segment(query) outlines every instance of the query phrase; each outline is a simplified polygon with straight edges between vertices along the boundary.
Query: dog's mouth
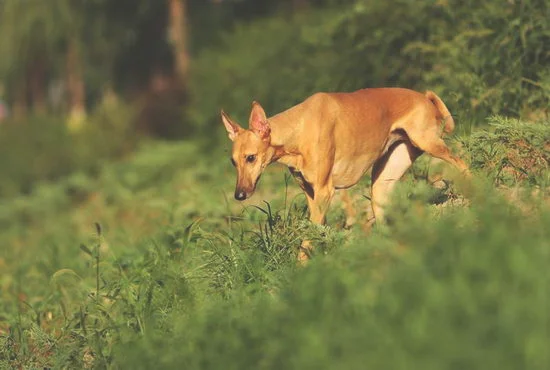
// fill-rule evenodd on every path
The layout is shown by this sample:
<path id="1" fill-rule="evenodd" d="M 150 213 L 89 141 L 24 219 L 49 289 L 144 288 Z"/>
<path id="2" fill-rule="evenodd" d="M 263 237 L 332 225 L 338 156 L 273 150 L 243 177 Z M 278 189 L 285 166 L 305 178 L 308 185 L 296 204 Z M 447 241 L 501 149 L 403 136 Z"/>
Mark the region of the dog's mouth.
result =
<path id="1" fill-rule="evenodd" d="M 262 175 L 261 173 L 257 178 L 254 183 L 254 186 L 253 186 L 251 194 L 254 192 L 257 185 Z"/>

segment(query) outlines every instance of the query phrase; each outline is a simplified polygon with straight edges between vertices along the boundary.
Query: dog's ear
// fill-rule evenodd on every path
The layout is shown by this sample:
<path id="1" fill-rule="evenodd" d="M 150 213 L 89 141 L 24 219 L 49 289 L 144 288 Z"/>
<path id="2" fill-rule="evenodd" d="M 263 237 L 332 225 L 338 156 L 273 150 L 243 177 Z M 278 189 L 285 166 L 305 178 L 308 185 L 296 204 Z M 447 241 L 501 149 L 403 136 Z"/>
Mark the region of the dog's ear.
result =
<path id="1" fill-rule="evenodd" d="M 228 134 L 230 140 L 233 141 L 239 133 L 239 132 L 243 130 L 237 123 L 233 122 L 229 116 L 222 110 L 221 111 L 221 115 L 222 121 L 225 127 Z"/>
<path id="2" fill-rule="evenodd" d="M 254 101 L 252 104 L 252 108 L 249 120 L 249 128 L 259 136 L 264 141 L 269 139 L 270 135 L 271 129 L 269 124 L 264 110 L 258 102 Z"/>

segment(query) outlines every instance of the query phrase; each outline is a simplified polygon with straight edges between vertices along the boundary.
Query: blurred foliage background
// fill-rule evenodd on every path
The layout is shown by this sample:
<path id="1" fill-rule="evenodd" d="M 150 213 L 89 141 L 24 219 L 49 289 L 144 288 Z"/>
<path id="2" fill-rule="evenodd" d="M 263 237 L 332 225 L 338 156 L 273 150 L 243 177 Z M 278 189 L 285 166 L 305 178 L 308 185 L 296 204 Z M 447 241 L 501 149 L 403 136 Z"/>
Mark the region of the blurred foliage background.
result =
<path id="1" fill-rule="evenodd" d="M 487 115 L 496 113 L 539 119 L 547 116 L 550 91 L 549 52 L 550 38 L 550 7 L 546 0 L 497 1 L 409 0 L 376 1 L 358 0 L 295 0 L 273 1 L 236 0 L 120 0 L 53 0 L 48 2 L 7 0 L 0 3 L 0 96 L 4 112 L 0 128 L 0 164 L 3 175 L 0 184 L 0 198 L 29 191 L 35 182 L 54 179 L 78 169 L 93 171 L 101 161 L 131 152 L 140 140 L 151 136 L 169 139 L 219 140 L 218 113 L 222 106 L 241 120 L 246 116 L 251 100 L 258 99 L 272 115 L 294 104 L 316 91 L 347 91 L 365 87 L 400 86 L 416 89 L 432 89 L 442 96 L 457 117 L 460 130 L 483 125 Z"/>
<path id="2" fill-rule="evenodd" d="M 550 275 L 547 267 L 550 262 L 550 1 L 544 0 L 0 0 L 0 368 L 351 369 L 550 369 Z M 276 166 L 268 167 L 253 199 L 241 204 L 231 199 L 236 175 L 228 160 L 229 142 L 219 120 L 220 108 L 245 125 L 252 100 L 259 100 L 271 116 L 319 91 L 347 91 L 381 85 L 436 90 L 456 118 L 457 132 L 448 142 L 470 164 L 475 176 L 470 188 L 452 180 L 445 189 L 435 189 L 425 182 L 432 170 L 430 159 L 423 155 L 398 186 L 388 214 L 393 223 L 370 229 L 369 176 L 349 192 L 358 211 L 356 226 L 343 230 L 345 218 L 336 198 L 325 227 L 308 223 L 306 203 L 297 186 Z M 318 248 L 308 268 L 297 268 L 294 257 L 302 239 L 311 239 Z"/>

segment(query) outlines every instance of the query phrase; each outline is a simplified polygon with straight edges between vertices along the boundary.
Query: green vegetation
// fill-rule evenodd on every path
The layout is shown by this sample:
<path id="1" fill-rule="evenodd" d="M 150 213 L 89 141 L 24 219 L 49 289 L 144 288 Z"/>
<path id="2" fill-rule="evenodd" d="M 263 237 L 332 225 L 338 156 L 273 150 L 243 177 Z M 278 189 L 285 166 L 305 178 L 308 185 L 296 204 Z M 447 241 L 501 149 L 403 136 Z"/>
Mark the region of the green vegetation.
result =
<path id="1" fill-rule="evenodd" d="M 550 212 L 547 187 L 532 186 L 548 181 L 548 160 L 540 173 L 532 169 L 533 177 L 506 177 L 507 184 L 519 190 L 513 194 L 482 182 L 469 191 L 469 207 L 455 201 L 460 192 L 452 187 L 437 197 L 422 177 L 428 161 L 420 161 L 396 192 L 391 226 L 373 229 L 367 236 L 360 226 L 343 231 L 344 216 L 336 201 L 325 228 L 305 222 L 305 201 L 278 165 L 267 172 L 252 203 L 245 207 L 230 199 L 234 180 L 233 170 L 221 148 L 208 157 L 197 156 L 197 143 L 148 144 L 128 161 L 105 165 L 96 179 L 72 179 L 66 184 L 46 185 L 29 197 L 21 196 L 3 204 L 0 214 L 3 245 L 9 245 L 2 255 L 2 361 L 5 366 L 47 367 L 51 366 L 143 368 L 264 368 L 333 367 L 422 368 L 544 368 L 550 364 L 546 349 L 550 334 L 548 323 L 549 245 Z M 486 176 L 494 172 L 503 150 L 514 152 L 514 141 L 502 142 L 500 151 L 489 151 L 494 136 L 503 130 L 524 138 L 532 124 L 499 119 L 495 129 L 478 131 L 469 140 L 478 175 Z M 316 258 L 305 269 L 295 266 L 296 247 L 305 236 L 317 242 Z M 358 186 L 352 193 L 359 207 L 367 207 L 368 188 Z M 535 136 L 524 145 L 547 144 L 547 139 Z M 528 146 L 531 153 L 547 150 L 540 146 Z M 444 204 L 432 200 L 446 198 Z"/>
<path id="2" fill-rule="evenodd" d="M 0 166 L 3 176 L 0 182 L 0 199 L 16 196 L 21 193 L 28 194 L 40 183 L 55 181 L 77 172 L 81 174 L 96 174 L 104 161 L 119 158 L 132 152 L 140 139 L 131 125 L 133 113 L 131 107 L 121 106 L 112 107 L 100 107 L 89 117 L 86 125 L 75 133 L 61 118 L 54 116 L 38 116 L 30 118 L 24 125 L 6 124 L 0 131 Z"/>
<path id="3" fill-rule="evenodd" d="M 500 117 L 492 117 L 489 122 L 492 131 L 480 130 L 472 133 L 471 137 L 462 144 L 468 148 L 472 167 L 482 169 L 489 174 L 495 185 L 503 185 L 514 186 L 518 181 L 527 182 L 540 188 L 546 188 L 550 183 L 548 168 L 550 161 L 550 126 L 547 121 L 525 123 L 514 119 L 504 119 Z"/>
<path id="4" fill-rule="evenodd" d="M 546 1 L 365 1 L 359 0 L 289 1 L 225 0 L 221 2 L 188 1 L 190 69 L 183 85 L 175 86 L 170 70 L 177 65 L 166 32 L 167 4 L 184 3 L 177 0 L 164 2 L 91 0 L 81 8 L 65 0 L 56 0 L 51 8 L 33 4 L 19 23 L 11 15 L 27 10 L 22 2 L 0 2 L 0 50 L 0 75 L 13 115 L 0 123 L 0 368 L 275 369 L 297 368 L 346 369 L 550 369 L 550 212 L 549 29 L 550 7 Z M 332 91 L 391 84 L 437 91 L 457 118 L 457 133 L 447 141 L 471 166 L 474 176 L 472 185 L 451 174 L 446 189 L 435 189 L 426 181 L 437 168 L 423 155 L 396 189 L 386 225 L 369 227 L 369 178 L 351 190 L 359 221 L 348 230 L 338 195 L 333 203 L 326 227 L 309 224 L 305 198 L 281 165 L 268 167 L 253 198 L 242 204 L 233 200 L 235 173 L 229 161 L 229 143 L 218 119 L 221 107 L 243 123 L 255 98 L 273 115 L 319 90 Z M 51 79 L 80 76 L 86 87 L 86 118 L 79 122 L 77 98 L 55 109 L 40 100 L 40 66 L 28 62 L 42 59 Z M 297 248 L 306 237 L 317 247 L 307 267 L 296 266 Z M 21 115 L 20 87 L 28 87 L 27 112 Z M 154 132 L 179 140 L 158 140 L 144 134 Z M 81 68 L 67 68 L 67 58 L 82 61 Z M 66 92 L 79 97 L 78 87 Z"/>
<path id="5" fill-rule="evenodd" d="M 269 113 L 279 112 L 317 91 L 345 91 L 374 86 L 404 86 L 421 90 L 433 90 L 442 96 L 457 119 L 459 131 L 483 124 L 487 116 L 493 114 L 524 115 L 532 119 L 548 117 L 550 89 L 550 75 L 547 68 L 550 63 L 550 27 L 547 21 L 550 17 L 550 6 L 547 1 L 470 1 L 396 0 L 392 1 L 357 1 L 348 7 L 325 8 L 292 17 L 274 17 L 243 25 L 224 37 L 219 47 L 206 50 L 197 56 L 195 71 L 190 80 L 193 103 L 189 110 L 192 123 L 199 125 L 217 126 L 219 106 L 246 117 L 251 99 L 259 100 Z"/>

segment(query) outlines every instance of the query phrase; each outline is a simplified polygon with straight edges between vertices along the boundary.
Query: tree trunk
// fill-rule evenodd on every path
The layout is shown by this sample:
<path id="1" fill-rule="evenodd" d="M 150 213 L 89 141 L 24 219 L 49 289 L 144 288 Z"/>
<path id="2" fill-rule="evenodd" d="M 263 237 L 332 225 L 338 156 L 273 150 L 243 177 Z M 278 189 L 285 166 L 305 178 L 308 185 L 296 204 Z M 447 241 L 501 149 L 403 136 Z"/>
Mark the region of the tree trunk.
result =
<path id="1" fill-rule="evenodd" d="M 27 111 L 27 83 L 26 76 L 21 76 L 17 81 L 15 86 L 14 93 L 14 98 L 12 111 L 13 119 L 17 121 L 24 119 L 26 115 Z"/>
<path id="2" fill-rule="evenodd" d="M 292 0 L 293 8 L 293 10 L 298 11 L 300 11 L 308 8 L 309 6 L 309 0 Z"/>
<path id="3" fill-rule="evenodd" d="M 35 114 L 42 114 L 46 113 L 47 107 L 46 101 L 45 84 L 45 68 L 46 68 L 44 55 L 36 58 L 32 63 L 29 69 L 29 89 L 32 107 Z"/>
<path id="4" fill-rule="evenodd" d="M 188 24 L 187 15 L 187 0 L 169 0 L 169 25 L 170 39 L 175 60 L 175 73 L 182 87 L 186 84 L 189 66 L 189 57 L 187 47 L 187 28 Z"/>
<path id="5" fill-rule="evenodd" d="M 77 125 L 81 123 L 86 114 L 85 95 L 85 86 L 83 78 L 82 61 L 77 42 L 74 39 L 69 42 L 66 59 L 67 87 L 67 91 L 69 95 L 69 122 Z"/>

